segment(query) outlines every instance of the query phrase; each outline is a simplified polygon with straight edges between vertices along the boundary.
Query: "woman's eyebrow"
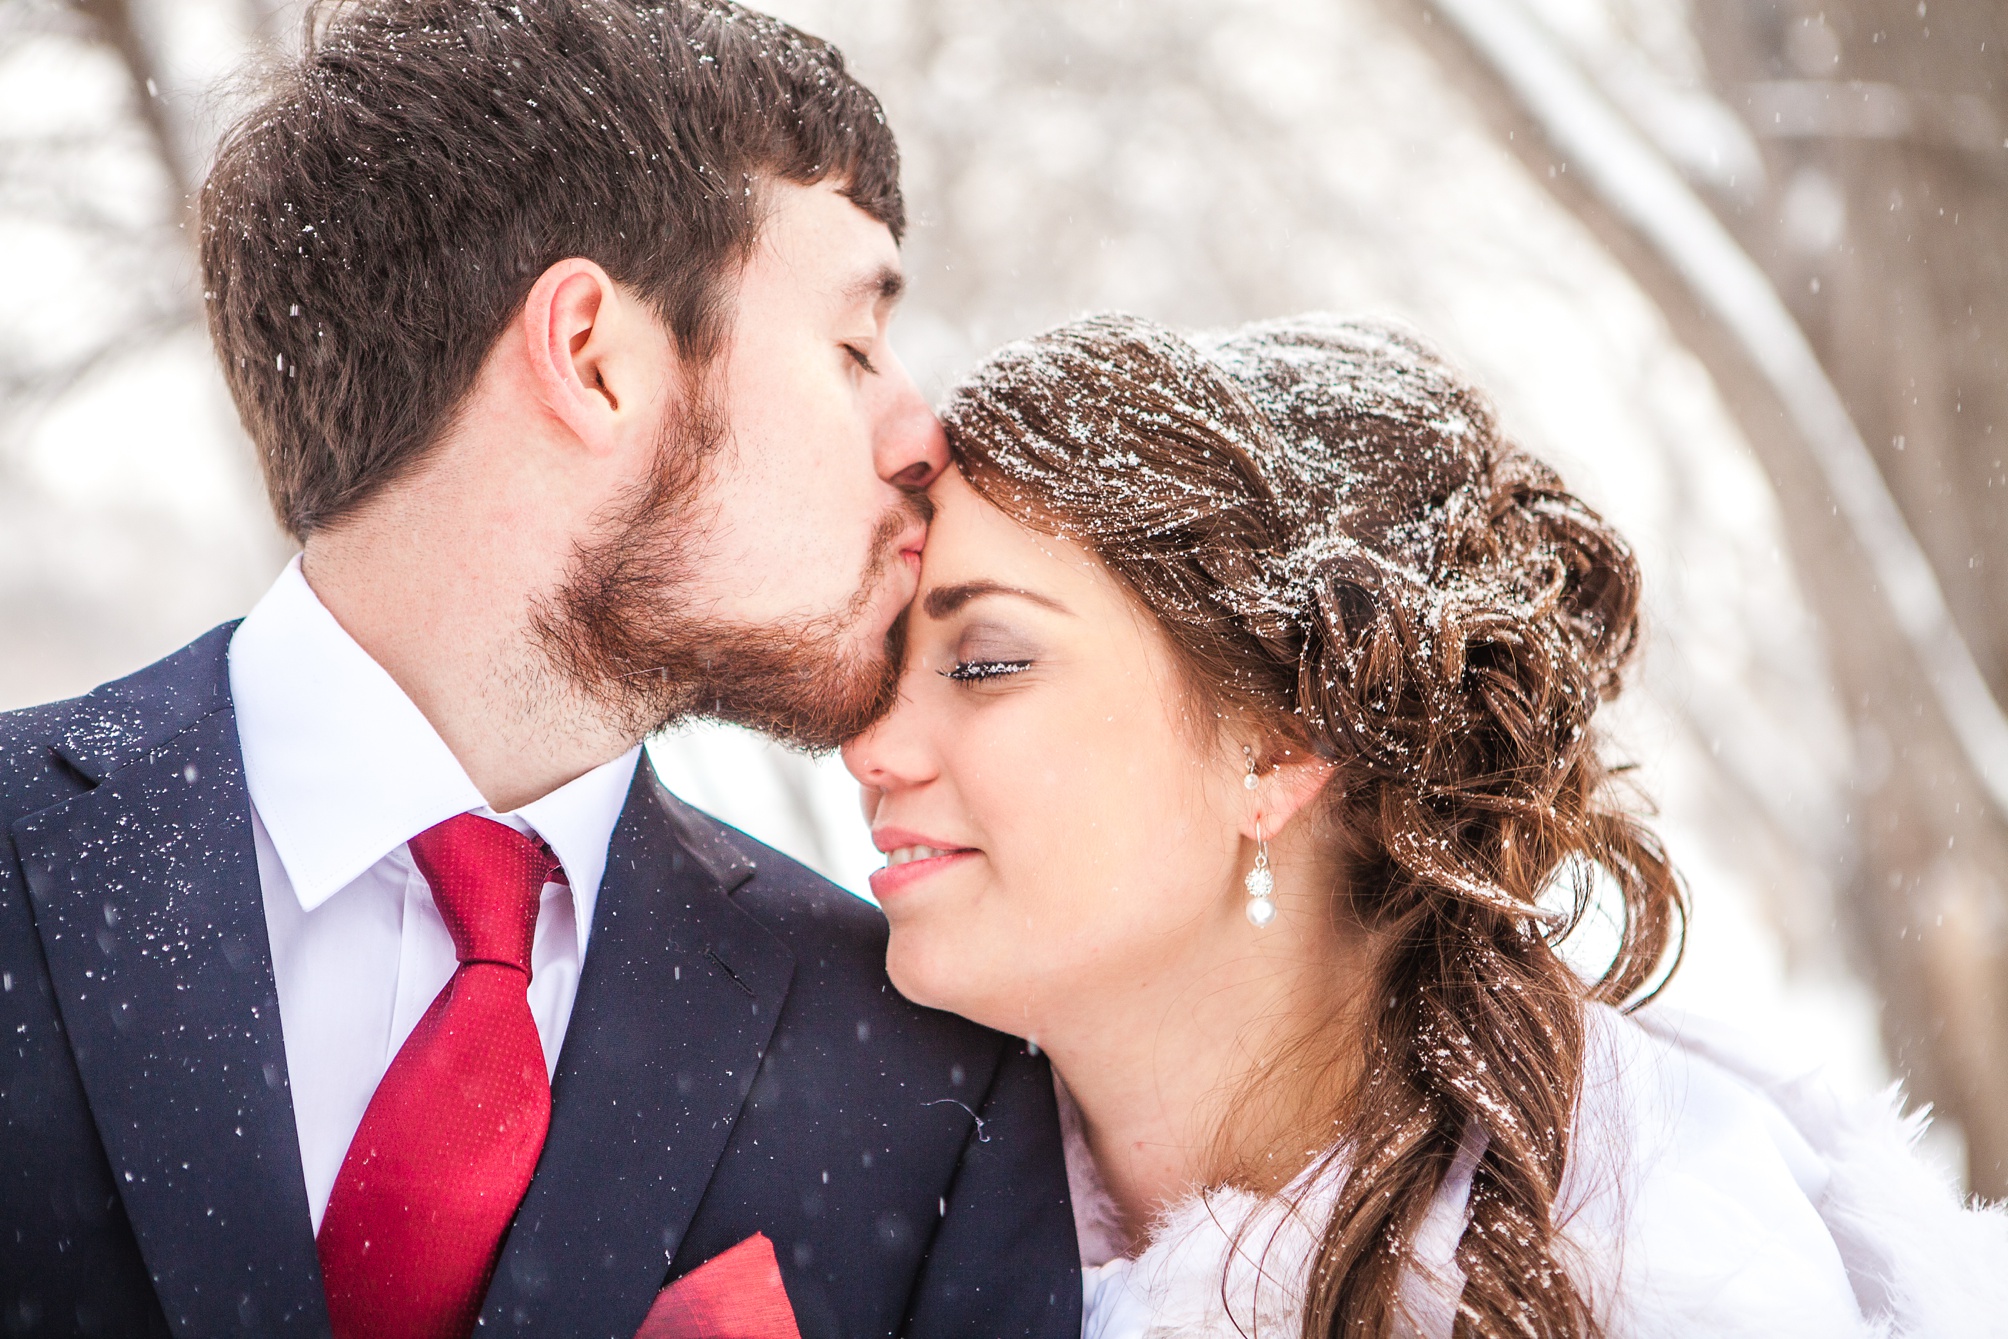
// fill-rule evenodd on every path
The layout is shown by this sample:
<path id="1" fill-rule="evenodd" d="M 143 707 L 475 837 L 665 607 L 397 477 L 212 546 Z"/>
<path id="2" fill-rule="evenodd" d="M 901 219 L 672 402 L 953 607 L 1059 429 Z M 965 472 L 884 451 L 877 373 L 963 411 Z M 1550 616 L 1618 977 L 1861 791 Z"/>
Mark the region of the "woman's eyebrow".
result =
<path id="1" fill-rule="evenodd" d="M 946 618 L 974 599 L 997 595 L 1014 596 L 1063 614 L 1072 614 L 1062 603 L 1038 593 L 985 580 L 980 580 L 936 588 L 928 591 L 921 604 L 929 618 L 939 619 Z"/>

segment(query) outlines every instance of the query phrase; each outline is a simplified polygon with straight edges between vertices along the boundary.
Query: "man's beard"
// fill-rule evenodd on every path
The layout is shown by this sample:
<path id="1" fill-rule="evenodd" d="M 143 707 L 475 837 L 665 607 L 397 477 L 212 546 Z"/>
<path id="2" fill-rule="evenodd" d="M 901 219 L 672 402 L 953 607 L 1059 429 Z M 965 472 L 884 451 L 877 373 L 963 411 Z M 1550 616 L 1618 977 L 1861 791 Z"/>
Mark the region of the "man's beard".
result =
<path id="1" fill-rule="evenodd" d="M 706 412 L 681 433 L 665 430 L 653 476 L 596 539 L 581 544 L 565 584 L 534 611 L 532 633 L 561 673 L 630 738 L 639 739 L 686 718 L 707 717 L 739 724 L 809 750 L 832 749 L 883 717 L 896 700 L 905 620 L 896 618 L 880 646 L 858 649 L 856 627 L 870 613 L 883 576 L 899 557 L 898 541 L 933 510 L 925 494 L 914 493 L 888 511 L 876 525 L 859 587 L 845 608 L 805 622 L 756 626 L 709 623 L 689 616 L 690 560 L 705 527 L 703 489 L 707 468 L 725 434 L 716 416 Z"/>

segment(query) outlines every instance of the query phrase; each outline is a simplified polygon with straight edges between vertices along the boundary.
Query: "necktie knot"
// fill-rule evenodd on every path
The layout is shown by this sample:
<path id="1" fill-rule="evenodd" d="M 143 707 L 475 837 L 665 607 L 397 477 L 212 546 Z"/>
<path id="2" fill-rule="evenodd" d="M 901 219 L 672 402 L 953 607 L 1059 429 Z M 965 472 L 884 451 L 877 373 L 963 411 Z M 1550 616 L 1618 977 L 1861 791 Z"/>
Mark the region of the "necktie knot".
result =
<path id="1" fill-rule="evenodd" d="M 529 975 L 533 942 L 543 888 L 559 867 L 548 846 L 502 823 L 465 812 L 412 837 L 408 846 L 454 941 L 459 962 L 492 962 L 514 967 Z"/>

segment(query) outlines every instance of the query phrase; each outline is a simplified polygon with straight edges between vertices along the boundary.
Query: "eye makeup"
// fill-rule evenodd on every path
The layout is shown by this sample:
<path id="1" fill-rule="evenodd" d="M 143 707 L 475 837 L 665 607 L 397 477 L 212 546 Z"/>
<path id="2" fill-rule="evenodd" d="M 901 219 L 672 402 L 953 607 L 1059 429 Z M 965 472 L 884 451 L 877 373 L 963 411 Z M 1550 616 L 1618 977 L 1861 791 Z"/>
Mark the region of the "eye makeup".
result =
<path id="1" fill-rule="evenodd" d="M 957 682 L 980 682 L 1003 678 L 1023 672 L 1031 666 L 1031 660 L 959 660 L 952 668 L 941 672 L 946 677 Z"/>
<path id="2" fill-rule="evenodd" d="M 954 665 L 940 672 L 953 682 L 971 684 L 995 681 L 1018 675 L 1032 667 L 1036 658 L 1036 649 L 1021 631 L 985 620 L 973 622 L 963 628 L 954 643 Z"/>

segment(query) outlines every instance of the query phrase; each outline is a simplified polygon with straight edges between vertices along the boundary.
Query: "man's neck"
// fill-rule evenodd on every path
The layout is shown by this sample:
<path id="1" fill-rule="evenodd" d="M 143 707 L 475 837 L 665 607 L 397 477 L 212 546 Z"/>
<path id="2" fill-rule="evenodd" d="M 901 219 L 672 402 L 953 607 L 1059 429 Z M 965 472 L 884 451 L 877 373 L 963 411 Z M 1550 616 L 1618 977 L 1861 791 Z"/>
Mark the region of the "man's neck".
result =
<path id="1" fill-rule="evenodd" d="M 493 810 L 509 813 L 628 751 L 637 741 L 558 671 L 531 633 L 532 592 L 556 579 L 535 570 L 534 555 L 458 550 L 440 553 L 417 528 L 375 525 L 310 537 L 302 569 L 308 583 L 336 621 L 393 679 L 434 728 Z"/>

